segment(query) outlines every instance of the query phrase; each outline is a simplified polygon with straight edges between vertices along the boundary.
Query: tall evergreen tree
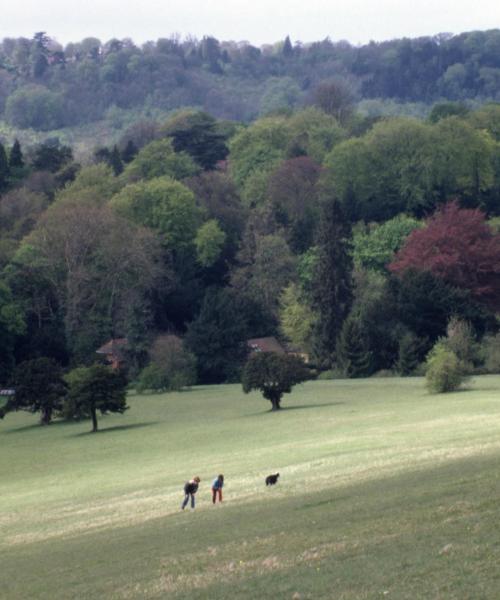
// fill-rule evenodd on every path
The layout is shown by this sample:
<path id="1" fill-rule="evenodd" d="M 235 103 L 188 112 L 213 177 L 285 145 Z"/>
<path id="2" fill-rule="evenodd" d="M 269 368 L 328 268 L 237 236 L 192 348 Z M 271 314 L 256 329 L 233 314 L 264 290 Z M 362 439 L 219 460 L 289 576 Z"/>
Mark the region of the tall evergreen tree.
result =
<path id="1" fill-rule="evenodd" d="M 109 162 L 116 176 L 120 175 L 124 169 L 123 163 L 117 146 L 115 145 L 112 150 L 110 155 Z"/>
<path id="2" fill-rule="evenodd" d="M 20 143 L 18 139 L 16 139 L 11 149 L 9 159 L 9 168 L 20 168 L 24 167 L 24 160 L 22 151 Z"/>
<path id="3" fill-rule="evenodd" d="M 312 294 L 313 307 L 318 315 L 313 334 L 313 347 L 316 358 L 321 365 L 330 366 L 335 359 L 335 349 L 342 326 L 350 310 L 353 298 L 352 285 L 352 271 L 353 265 L 351 253 L 352 235 L 350 223 L 345 217 L 339 202 L 335 198 L 323 202 L 317 236 L 317 260 L 313 279 Z"/>
<path id="4" fill-rule="evenodd" d="M 287 35 L 284 42 L 282 50 L 283 56 L 287 57 L 287 58 L 292 56 L 293 54 L 293 48 L 290 39 L 291 38 Z"/>
<path id="5" fill-rule="evenodd" d="M 121 154 L 121 158 L 123 163 L 127 164 L 133 160 L 137 154 L 139 150 L 132 140 L 129 139 L 126 145 Z"/>
<path id="6" fill-rule="evenodd" d="M 360 318 L 356 315 L 352 313 L 344 322 L 336 347 L 337 359 L 346 376 L 354 378 L 368 376 L 372 374 L 373 370 L 373 354 L 369 349 L 369 343 L 367 333 Z"/>
<path id="7" fill-rule="evenodd" d="M 8 179 L 10 172 L 8 160 L 6 152 L 4 146 L 0 141 L 0 192 L 6 188 L 8 184 Z"/>

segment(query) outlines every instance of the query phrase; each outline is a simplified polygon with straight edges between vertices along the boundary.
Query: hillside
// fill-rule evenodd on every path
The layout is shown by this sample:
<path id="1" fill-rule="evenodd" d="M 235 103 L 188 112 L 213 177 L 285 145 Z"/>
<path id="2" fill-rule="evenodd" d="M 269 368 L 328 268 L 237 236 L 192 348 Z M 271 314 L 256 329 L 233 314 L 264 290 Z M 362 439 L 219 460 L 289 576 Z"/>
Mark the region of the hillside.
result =
<path id="1" fill-rule="evenodd" d="M 111 127 L 122 128 L 123 124 L 141 118 L 151 118 L 184 107 L 197 107 L 219 118 L 247 122 L 272 111 L 297 109 L 312 102 L 320 85 L 326 81 L 336 81 L 353 101 L 360 102 L 366 114 L 425 114 L 429 105 L 442 100 L 467 101 L 474 105 L 500 100 L 500 29 L 474 31 L 457 35 L 445 34 L 413 39 L 399 39 L 353 47 L 346 41 L 324 40 L 309 44 L 293 43 L 289 39 L 259 48 L 244 42 L 220 41 L 208 35 L 201 40 L 170 37 L 137 46 L 130 39 L 102 41 L 92 37 L 62 46 L 43 32 L 36 33 L 33 38 L 6 38 L 0 44 L 0 119 L 17 128 L 47 131 L 104 121 Z"/>
<path id="2" fill-rule="evenodd" d="M 260 395 L 244 396 L 238 386 L 201 387 L 179 394 L 129 398 L 131 409 L 123 416 L 104 417 L 100 434 L 89 435 L 89 422 L 38 427 L 35 417 L 19 413 L 0 423 L 2 450 L 0 461 L 0 546 L 3 558 L 0 591 L 3 598 L 161 598 L 293 598 L 361 598 L 496 597 L 499 553 L 498 520 L 499 399 L 500 377 L 477 377 L 466 391 L 438 397 L 425 393 L 421 379 L 381 379 L 307 383 L 285 398 L 283 412 L 273 415 Z M 196 474 L 202 478 L 196 510 L 180 512 L 183 482 Z M 211 505 L 209 483 L 221 471 L 226 477 L 223 505 Z M 278 470 L 282 476 L 277 486 L 266 489 L 263 477 Z"/>

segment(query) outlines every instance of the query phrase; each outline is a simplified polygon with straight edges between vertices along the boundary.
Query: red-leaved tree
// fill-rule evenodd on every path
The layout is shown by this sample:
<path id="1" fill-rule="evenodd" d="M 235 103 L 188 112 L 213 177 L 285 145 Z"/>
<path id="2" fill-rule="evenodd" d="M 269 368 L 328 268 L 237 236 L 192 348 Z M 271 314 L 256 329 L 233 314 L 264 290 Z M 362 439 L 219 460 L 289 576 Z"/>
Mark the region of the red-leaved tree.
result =
<path id="1" fill-rule="evenodd" d="M 473 297 L 495 310 L 500 310 L 500 234 L 494 232 L 486 223 L 484 213 L 478 209 L 461 209 L 455 200 L 438 210 L 429 218 L 425 227 L 412 232 L 388 268 L 393 272 L 401 273 L 407 270 L 430 271 L 436 276 L 457 287 L 470 290 Z"/>

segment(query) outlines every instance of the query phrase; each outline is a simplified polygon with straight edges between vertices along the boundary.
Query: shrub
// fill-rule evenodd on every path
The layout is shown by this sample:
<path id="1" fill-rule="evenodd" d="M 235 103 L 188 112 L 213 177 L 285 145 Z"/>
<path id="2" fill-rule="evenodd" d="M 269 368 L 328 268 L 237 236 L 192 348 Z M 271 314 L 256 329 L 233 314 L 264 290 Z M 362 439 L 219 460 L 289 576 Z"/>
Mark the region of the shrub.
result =
<path id="1" fill-rule="evenodd" d="M 484 367 L 487 373 L 495 374 L 500 373 L 500 332 L 495 335 L 485 336 L 480 347 L 480 353 L 484 362 Z"/>
<path id="2" fill-rule="evenodd" d="M 438 341 L 429 353 L 426 360 L 426 383 L 427 387 L 430 392 L 439 393 L 449 392 L 457 389 L 465 381 L 464 366 L 453 351 L 449 349 L 444 341 Z"/>
<path id="3" fill-rule="evenodd" d="M 175 391 L 196 383 L 196 357 L 184 348 L 182 340 L 174 335 L 163 335 L 156 338 L 150 351 L 151 362 L 140 374 L 136 386 L 137 392 L 143 392 L 147 390 L 158 391 Z"/>

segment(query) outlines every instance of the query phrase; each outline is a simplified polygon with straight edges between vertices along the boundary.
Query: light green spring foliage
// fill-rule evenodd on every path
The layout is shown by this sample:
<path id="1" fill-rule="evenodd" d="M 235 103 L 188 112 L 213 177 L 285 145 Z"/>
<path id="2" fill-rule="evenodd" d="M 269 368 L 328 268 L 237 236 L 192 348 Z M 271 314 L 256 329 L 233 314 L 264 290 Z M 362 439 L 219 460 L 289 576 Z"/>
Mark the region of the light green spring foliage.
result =
<path id="1" fill-rule="evenodd" d="M 489 190 L 493 184 L 495 145 L 490 135 L 485 131 L 476 130 L 466 122 L 454 116 L 441 120 L 435 125 L 402 118 L 379 122 L 361 138 L 350 139 L 337 145 L 326 157 L 323 184 L 326 190 L 334 189 L 342 199 L 352 192 L 365 214 L 375 211 L 381 216 L 422 210 L 435 201 L 434 195 L 437 188 L 446 197 L 458 193 L 472 194 L 477 187 L 481 190 Z"/>
<path id="2" fill-rule="evenodd" d="M 216 219 L 211 219 L 203 224 L 198 230 L 195 239 L 195 243 L 198 262 L 205 267 L 210 267 L 217 261 L 224 246 L 226 239 L 226 235 L 219 225 Z"/>
<path id="3" fill-rule="evenodd" d="M 303 293 L 297 284 L 291 282 L 283 291 L 280 298 L 280 309 L 279 313 L 280 321 L 280 329 L 287 339 L 295 346 L 306 351 L 310 351 L 312 331 L 315 320 L 315 314 L 305 299 Z"/>
<path id="4" fill-rule="evenodd" d="M 500 143 L 500 103 L 491 103 L 483 106 L 477 110 L 470 113 L 468 117 L 468 120 L 474 128 L 487 131 L 497 143 Z"/>
<path id="5" fill-rule="evenodd" d="M 82 168 L 78 173 L 74 181 L 65 186 L 61 191 L 57 193 L 54 204 L 69 203 L 77 204 L 81 205 L 82 203 L 90 205 L 101 206 L 107 203 L 123 186 L 123 182 L 114 176 L 112 169 L 107 165 L 101 163 Z"/>
<path id="6" fill-rule="evenodd" d="M 159 232 L 165 245 L 172 249 L 184 248 L 192 243 L 201 220 L 201 212 L 195 201 L 194 194 L 185 186 L 169 177 L 161 177 L 146 181 L 142 181 L 128 185 L 122 189 L 120 193 L 113 197 L 110 203 L 111 208 L 124 217 L 134 222 L 151 228 Z"/>
<path id="7" fill-rule="evenodd" d="M 290 77 L 271 77 L 266 82 L 265 91 L 260 101 L 260 114 L 265 115 L 277 111 L 290 108 L 296 105 L 301 93 L 300 88 L 294 79 Z"/>
<path id="8" fill-rule="evenodd" d="M 0 281 L 0 337 L 5 341 L 8 336 L 13 336 L 22 334 L 25 330 L 25 326 L 24 317 L 20 307 L 15 303 L 10 289 L 4 282 Z"/>
<path id="9" fill-rule="evenodd" d="M 323 161 L 324 157 L 337 144 L 346 138 L 347 134 L 339 125 L 335 118 L 315 108 L 310 108 L 288 116 L 273 116 L 260 119 L 234 136 L 230 143 L 230 157 L 231 173 L 242 194 L 243 199 L 247 205 L 259 205 L 264 201 L 269 177 L 282 160 L 306 154 L 319 164 Z"/>
<path id="10" fill-rule="evenodd" d="M 454 391 L 466 380 L 463 365 L 457 356 L 447 345 L 443 340 L 437 342 L 428 355 L 426 361 L 426 385 L 429 391 L 433 393 L 442 393 Z"/>
<path id="11" fill-rule="evenodd" d="M 421 222 L 415 218 L 404 215 L 399 215 L 381 224 L 373 224 L 366 228 L 358 227 L 353 234 L 353 257 L 355 265 L 364 268 L 383 271 L 393 258 L 395 254 L 401 247 L 408 236 L 412 231 L 422 226 Z"/>
<path id="12" fill-rule="evenodd" d="M 500 332 L 495 335 L 484 336 L 479 350 L 482 360 L 484 361 L 484 365 L 487 372 L 496 374 L 500 373 Z"/>
<path id="13" fill-rule="evenodd" d="M 189 155 L 183 152 L 177 154 L 173 148 L 173 144 L 170 138 L 153 141 L 143 148 L 142 148 L 135 158 L 125 169 L 121 177 L 125 182 L 134 182 L 140 180 L 147 180 L 163 176 L 169 176 L 174 179 L 179 180 L 192 176 L 198 173 L 199 169 Z"/>

